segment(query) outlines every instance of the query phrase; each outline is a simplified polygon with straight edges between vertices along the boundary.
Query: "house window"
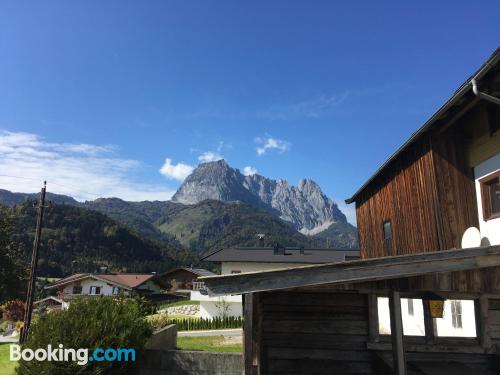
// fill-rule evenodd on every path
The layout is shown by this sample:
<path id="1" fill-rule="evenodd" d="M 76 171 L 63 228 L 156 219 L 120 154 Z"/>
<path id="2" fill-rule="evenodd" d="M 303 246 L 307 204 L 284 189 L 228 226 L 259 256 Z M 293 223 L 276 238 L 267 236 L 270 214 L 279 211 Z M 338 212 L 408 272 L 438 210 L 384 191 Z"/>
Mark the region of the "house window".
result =
<path id="1" fill-rule="evenodd" d="M 476 329 L 475 306 L 474 300 L 446 300 L 444 303 L 444 309 L 443 318 L 434 319 L 434 323 L 436 330 L 436 336 L 441 337 L 468 337 L 472 338 L 476 337 Z"/>
<path id="2" fill-rule="evenodd" d="M 403 325 L 403 333 L 407 336 L 425 336 L 425 326 L 423 304 L 422 299 L 415 299 L 401 298 L 401 306 Z M 389 304 L 389 298 L 385 297 L 378 297 L 377 301 L 378 311 L 379 334 L 384 335 L 390 335 L 391 333 L 390 315 Z"/>
<path id="3" fill-rule="evenodd" d="M 483 212 L 483 218 L 485 221 L 496 218 L 500 217 L 500 170 L 479 180 L 480 186 L 482 204 Z"/>
<path id="4" fill-rule="evenodd" d="M 91 286 L 90 289 L 90 294 L 93 295 L 97 295 L 101 294 L 101 287 L 97 286 Z"/>
<path id="5" fill-rule="evenodd" d="M 81 294 L 82 290 L 82 287 L 80 286 L 73 286 L 72 293 L 73 294 Z"/>
<path id="6" fill-rule="evenodd" d="M 392 228 L 390 219 L 383 222 L 383 230 L 384 248 L 387 255 L 392 255 Z"/>
<path id="7" fill-rule="evenodd" d="M 120 291 L 120 288 L 118 287 L 113 287 L 112 294 L 114 295 L 118 295 Z"/>

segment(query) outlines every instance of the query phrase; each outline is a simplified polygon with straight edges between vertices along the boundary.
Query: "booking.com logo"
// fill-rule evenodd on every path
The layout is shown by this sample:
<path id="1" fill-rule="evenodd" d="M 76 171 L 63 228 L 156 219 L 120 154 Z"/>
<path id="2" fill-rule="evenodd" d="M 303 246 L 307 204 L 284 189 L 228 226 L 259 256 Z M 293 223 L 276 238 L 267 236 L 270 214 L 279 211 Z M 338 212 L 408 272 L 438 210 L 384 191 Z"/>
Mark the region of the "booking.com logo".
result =
<path id="1" fill-rule="evenodd" d="M 89 355 L 89 349 L 81 348 L 80 349 L 66 348 L 61 344 L 54 348 L 50 344 L 45 348 L 39 348 L 34 350 L 29 348 L 22 349 L 20 345 L 14 344 L 10 344 L 10 361 L 17 361 L 21 360 L 30 362 L 34 360 L 39 361 L 70 362 L 69 361 L 75 362 L 79 365 L 83 366 L 90 362 L 135 362 L 136 358 L 136 354 L 135 349 L 129 348 L 105 348 L 96 348 Z"/>

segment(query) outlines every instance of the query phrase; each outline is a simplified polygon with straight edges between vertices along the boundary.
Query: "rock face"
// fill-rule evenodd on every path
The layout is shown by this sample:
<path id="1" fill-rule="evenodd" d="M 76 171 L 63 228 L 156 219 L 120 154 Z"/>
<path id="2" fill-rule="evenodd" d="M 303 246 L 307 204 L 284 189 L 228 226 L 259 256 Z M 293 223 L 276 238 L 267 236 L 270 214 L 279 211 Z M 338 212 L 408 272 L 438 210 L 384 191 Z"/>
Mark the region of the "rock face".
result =
<path id="1" fill-rule="evenodd" d="M 292 223 L 296 229 L 305 234 L 312 235 L 326 229 L 332 224 L 338 222 L 346 223 L 346 217 L 338 208 L 336 204 L 322 192 L 320 188 L 314 181 L 307 179 L 300 180 L 298 186 L 290 185 L 286 180 L 272 180 L 256 174 L 245 177 L 238 169 L 230 167 L 224 160 L 202 164 L 187 178 L 172 198 L 173 201 L 185 204 L 195 204 L 206 199 L 211 199 L 229 202 L 244 202 L 272 212 L 284 220 Z"/>

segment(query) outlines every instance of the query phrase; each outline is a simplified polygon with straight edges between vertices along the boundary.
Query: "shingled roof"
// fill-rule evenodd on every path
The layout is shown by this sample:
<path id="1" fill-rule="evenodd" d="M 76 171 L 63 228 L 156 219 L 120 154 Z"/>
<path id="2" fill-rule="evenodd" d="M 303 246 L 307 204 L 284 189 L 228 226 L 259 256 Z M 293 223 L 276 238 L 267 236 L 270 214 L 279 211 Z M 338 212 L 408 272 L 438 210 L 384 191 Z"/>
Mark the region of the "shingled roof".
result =
<path id="1" fill-rule="evenodd" d="M 218 250 L 202 258 L 201 261 L 220 262 L 252 262 L 275 263 L 292 263 L 313 264 L 337 262 L 346 260 L 359 258 L 359 250 L 355 249 L 336 249 L 314 248 L 299 248 L 293 247 L 276 249 L 272 247 L 232 247 Z"/>

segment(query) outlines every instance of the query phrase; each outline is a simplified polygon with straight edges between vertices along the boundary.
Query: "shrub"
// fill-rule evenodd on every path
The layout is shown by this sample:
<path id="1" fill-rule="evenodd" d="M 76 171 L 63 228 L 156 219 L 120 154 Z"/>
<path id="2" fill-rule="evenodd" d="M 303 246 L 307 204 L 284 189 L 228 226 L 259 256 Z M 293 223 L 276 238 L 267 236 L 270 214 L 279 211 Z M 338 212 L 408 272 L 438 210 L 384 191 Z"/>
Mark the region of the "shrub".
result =
<path id="1" fill-rule="evenodd" d="M 17 321 L 15 327 L 15 331 L 19 334 L 24 326 L 24 322 L 22 321 Z"/>
<path id="2" fill-rule="evenodd" d="M 13 300 L 5 303 L 2 307 L 2 314 L 3 320 L 6 320 L 14 322 L 21 321 L 24 319 L 25 309 L 25 302 L 18 300 Z"/>
<path id="3" fill-rule="evenodd" d="M 61 344 L 66 348 L 89 348 L 89 356 L 95 348 L 134 348 L 138 359 L 145 343 L 152 333 L 151 326 L 146 322 L 141 309 L 140 303 L 135 299 L 103 297 L 104 298 L 81 298 L 72 302 L 67 310 L 57 311 L 41 317 L 32 326 L 28 340 L 23 348 L 45 348 L 50 344 L 54 348 Z M 113 374 L 124 373 L 130 370 L 131 362 L 98 362 L 94 361 L 82 366 L 75 362 L 37 361 L 26 362 L 20 360 L 17 374 Z"/>
<path id="4" fill-rule="evenodd" d="M 170 324 L 169 320 L 168 315 L 167 313 L 160 313 L 158 314 L 152 315 L 148 317 L 148 321 L 151 325 L 154 330 L 158 330 Z"/>

